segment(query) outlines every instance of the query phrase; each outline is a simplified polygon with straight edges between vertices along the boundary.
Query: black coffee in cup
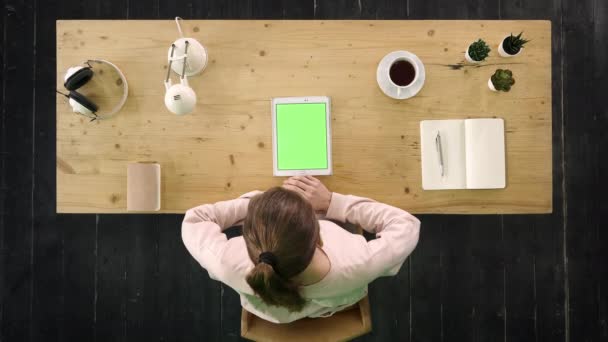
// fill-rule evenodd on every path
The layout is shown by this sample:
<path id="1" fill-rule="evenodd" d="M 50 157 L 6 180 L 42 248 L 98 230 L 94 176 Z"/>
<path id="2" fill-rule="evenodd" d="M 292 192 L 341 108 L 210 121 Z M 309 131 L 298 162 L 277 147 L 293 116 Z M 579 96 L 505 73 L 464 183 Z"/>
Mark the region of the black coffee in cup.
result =
<path id="1" fill-rule="evenodd" d="M 406 86 L 412 83 L 415 78 L 416 74 L 415 68 L 409 61 L 405 60 L 396 60 L 391 66 L 389 72 L 389 76 L 392 82 L 398 86 Z"/>

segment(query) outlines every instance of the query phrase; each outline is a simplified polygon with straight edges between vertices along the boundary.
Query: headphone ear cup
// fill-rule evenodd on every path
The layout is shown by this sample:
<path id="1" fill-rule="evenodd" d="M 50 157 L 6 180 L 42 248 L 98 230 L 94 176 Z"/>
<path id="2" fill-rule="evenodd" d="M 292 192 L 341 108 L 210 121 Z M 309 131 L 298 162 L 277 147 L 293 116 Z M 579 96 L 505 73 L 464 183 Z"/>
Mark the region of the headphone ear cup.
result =
<path id="1" fill-rule="evenodd" d="M 88 114 L 97 113 L 98 107 L 95 103 L 90 100 L 85 96 L 75 91 L 70 91 L 69 97 L 70 99 L 70 104 L 75 112 L 83 114 Z M 78 108 L 79 106 L 84 108 Z"/>
<path id="2" fill-rule="evenodd" d="M 72 91 L 77 89 L 81 87 L 89 81 L 93 76 L 93 71 L 88 67 L 82 67 L 75 71 L 71 71 L 71 67 L 66 74 L 67 77 L 64 83 L 64 86 L 67 90 Z M 70 76 L 69 73 L 71 72 L 73 73 Z"/>

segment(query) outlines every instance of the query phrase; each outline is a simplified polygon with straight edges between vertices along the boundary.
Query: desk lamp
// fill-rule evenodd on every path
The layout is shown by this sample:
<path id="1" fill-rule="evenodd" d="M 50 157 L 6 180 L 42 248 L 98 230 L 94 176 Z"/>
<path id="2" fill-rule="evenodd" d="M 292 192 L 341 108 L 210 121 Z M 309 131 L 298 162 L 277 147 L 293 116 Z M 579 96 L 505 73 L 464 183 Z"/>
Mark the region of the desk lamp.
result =
<path id="1" fill-rule="evenodd" d="M 194 110 L 197 99 L 196 94 L 193 89 L 189 86 L 187 76 L 193 76 L 203 71 L 207 64 L 207 51 L 196 39 L 184 37 L 179 21 L 181 17 L 176 17 L 175 20 L 181 37 L 172 43 L 168 52 L 168 62 L 169 64 L 166 77 L 164 81 L 166 90 L 164 102 L 167 108 L 173 113 L 178 115 L 189 114 Z M 180 75 L 180 83 L 172 84 L 170 78 L 171 70 Z"/>

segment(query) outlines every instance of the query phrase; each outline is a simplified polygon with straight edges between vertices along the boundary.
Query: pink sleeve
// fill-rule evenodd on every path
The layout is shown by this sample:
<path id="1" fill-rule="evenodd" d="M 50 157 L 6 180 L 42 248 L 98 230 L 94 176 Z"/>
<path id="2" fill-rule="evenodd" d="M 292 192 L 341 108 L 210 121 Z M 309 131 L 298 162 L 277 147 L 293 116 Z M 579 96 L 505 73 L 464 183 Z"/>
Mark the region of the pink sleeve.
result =
<path id="1" fill-rule="evenodd" d="M 191 209 L 186 212 L 182 225 L 182 238 L 185 246 L 190 253 L 209 273 L 212 278 L 217 279 L 221 278 L 220 258 L 228 240 L 226 236 L 223 232 L 225 229 L 235 225 L 241 224 L 247 213 L 247 209 L 250 198 L 262 192 L 257 191 L 253 191 L 233 200 L 224 201 L 211 204 L 205 204 Z"/>
<path id="2" fill-rule="evenodd" d="M 333 193 L 330 205 L 327 212 L 326 218 L 360 225 L 365 230 L 376 235 L 376 239 L 367 242 L 367 250 L 369 257 L 367 268 L 369 272 L 370 281 L 381 276 L 395 275 L 407 257 L 416 247 L 419 237 L 420 221 L 412 215 L 401 209 L 365 198 L 349 195 Z"/>

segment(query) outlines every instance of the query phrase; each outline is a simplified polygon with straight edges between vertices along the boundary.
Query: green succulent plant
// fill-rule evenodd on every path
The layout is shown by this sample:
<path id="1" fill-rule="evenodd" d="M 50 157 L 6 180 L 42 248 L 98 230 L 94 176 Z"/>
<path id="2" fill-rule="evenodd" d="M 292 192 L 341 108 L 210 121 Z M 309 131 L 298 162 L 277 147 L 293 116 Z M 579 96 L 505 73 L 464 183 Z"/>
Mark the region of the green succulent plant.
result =
<path id="1" fill-rule="evenodd" d="M 530 41 L 522 38 L 521 37 L 523 33 L 524 32 L 520 32 L 517 36 L 513 36 L 512 32 L 511 35 L 505 38 L 503 42 L 503 47 L 504 51 L 511 55 L 514 55 L 518 53 L 525 44 L 529 42 Z"/>
<path id="2" fill-rule="evenodd" d="M 505 69 L 497 69 L 491 77 L 491 81 L 494 86 L 496 90 L 501 91 L 508 92 L 513 84 L 515 84 L 515 79 L 511 76 L 513 76 L 511 70 Z"/>
<path id="3" fill-rule="evenodd" d="M 481 39 L 477 40 L 479 41 L 474 42 L 470 45 L 468 49 L 468 53 L 471 58 L 472 59 L 476 61 L 481 61 L 486 60 L 484 59 L 488 57 L 490 51 L 491 51 L 490 47 L 486 44 L 486 42 Z"/>

